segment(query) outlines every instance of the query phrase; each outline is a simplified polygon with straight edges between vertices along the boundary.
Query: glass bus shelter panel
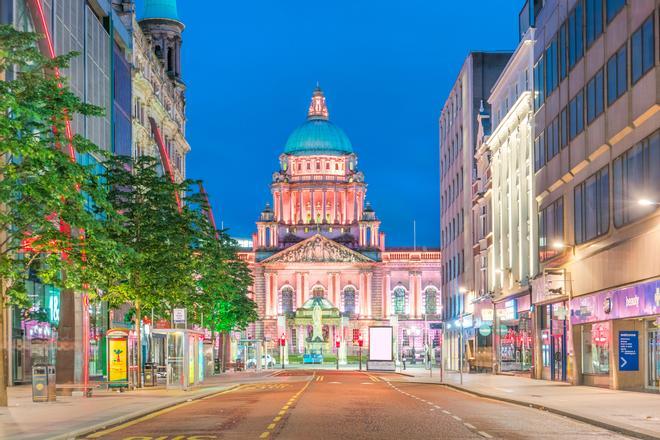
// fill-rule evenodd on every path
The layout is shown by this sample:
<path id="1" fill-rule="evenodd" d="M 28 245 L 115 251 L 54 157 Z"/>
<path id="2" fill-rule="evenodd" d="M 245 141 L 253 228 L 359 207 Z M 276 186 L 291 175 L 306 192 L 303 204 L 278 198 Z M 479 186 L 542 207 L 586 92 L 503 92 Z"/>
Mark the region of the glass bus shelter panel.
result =
<path id="1" fill-rule="evenodd" d="M 184 335 L 181 333 L 168 333 L 166 338 L 167 342 L 167 386 L 179 388 L 184 386 Z"/>

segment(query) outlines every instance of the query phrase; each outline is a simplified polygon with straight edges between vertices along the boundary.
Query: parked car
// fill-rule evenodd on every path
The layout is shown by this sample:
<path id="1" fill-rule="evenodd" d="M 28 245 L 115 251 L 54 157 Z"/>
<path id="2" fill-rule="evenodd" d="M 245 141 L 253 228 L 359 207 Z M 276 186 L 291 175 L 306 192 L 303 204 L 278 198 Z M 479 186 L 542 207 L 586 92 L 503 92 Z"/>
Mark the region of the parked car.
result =
<path id="1" fill-rule="evenodd" d="M 275 366 L 275 362 L 273 358 L 269 355 L 262 355 L 261 362 L 261 367 L 264 368 L 271 368 Z M 248 360 L 246 368 L 256 368 L 256 358 L 252 358 Z"/>

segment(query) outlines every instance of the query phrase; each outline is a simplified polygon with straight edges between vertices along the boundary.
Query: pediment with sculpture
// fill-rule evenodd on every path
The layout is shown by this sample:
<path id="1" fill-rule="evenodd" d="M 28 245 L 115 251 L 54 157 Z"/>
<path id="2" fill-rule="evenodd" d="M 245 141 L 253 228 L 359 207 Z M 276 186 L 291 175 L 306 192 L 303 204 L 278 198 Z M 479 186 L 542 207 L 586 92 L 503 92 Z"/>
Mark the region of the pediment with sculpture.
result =
<path id="1" fill-rule="evenodd" d="M 307 239 L 264 260 L 263 263 L 373 263 L 373 260 L 361 254 L 331 240 L 319 234 Z"/>

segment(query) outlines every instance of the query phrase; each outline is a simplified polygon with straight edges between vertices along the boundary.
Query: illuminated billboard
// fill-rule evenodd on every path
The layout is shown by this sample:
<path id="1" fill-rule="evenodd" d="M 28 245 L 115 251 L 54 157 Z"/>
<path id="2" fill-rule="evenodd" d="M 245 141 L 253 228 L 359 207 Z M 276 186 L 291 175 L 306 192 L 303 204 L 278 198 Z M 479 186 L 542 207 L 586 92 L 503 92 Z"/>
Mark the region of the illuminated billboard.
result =
<path id="1" fill-rule="evenodd" d="M 388 326 L 384 326 L 380 327 L 369 327 L 369 361 L 384 361 L 389 362 L 393 361 L 393 328 Z"/>

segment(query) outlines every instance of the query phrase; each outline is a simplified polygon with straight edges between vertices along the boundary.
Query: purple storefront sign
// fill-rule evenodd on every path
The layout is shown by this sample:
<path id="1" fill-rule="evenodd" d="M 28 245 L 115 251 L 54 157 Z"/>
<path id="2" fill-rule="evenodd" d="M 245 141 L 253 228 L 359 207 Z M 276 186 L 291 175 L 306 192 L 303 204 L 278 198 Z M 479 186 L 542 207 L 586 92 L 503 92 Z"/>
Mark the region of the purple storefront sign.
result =
<path id="1" fill-rule="evenodd" d="M 610 291 L 602 292 L 572 299 L 570 303 L 571 324 L 582 324 L 615 319 L 655 315 L 660 313 L 660 280 L 648 282 Z"/>

